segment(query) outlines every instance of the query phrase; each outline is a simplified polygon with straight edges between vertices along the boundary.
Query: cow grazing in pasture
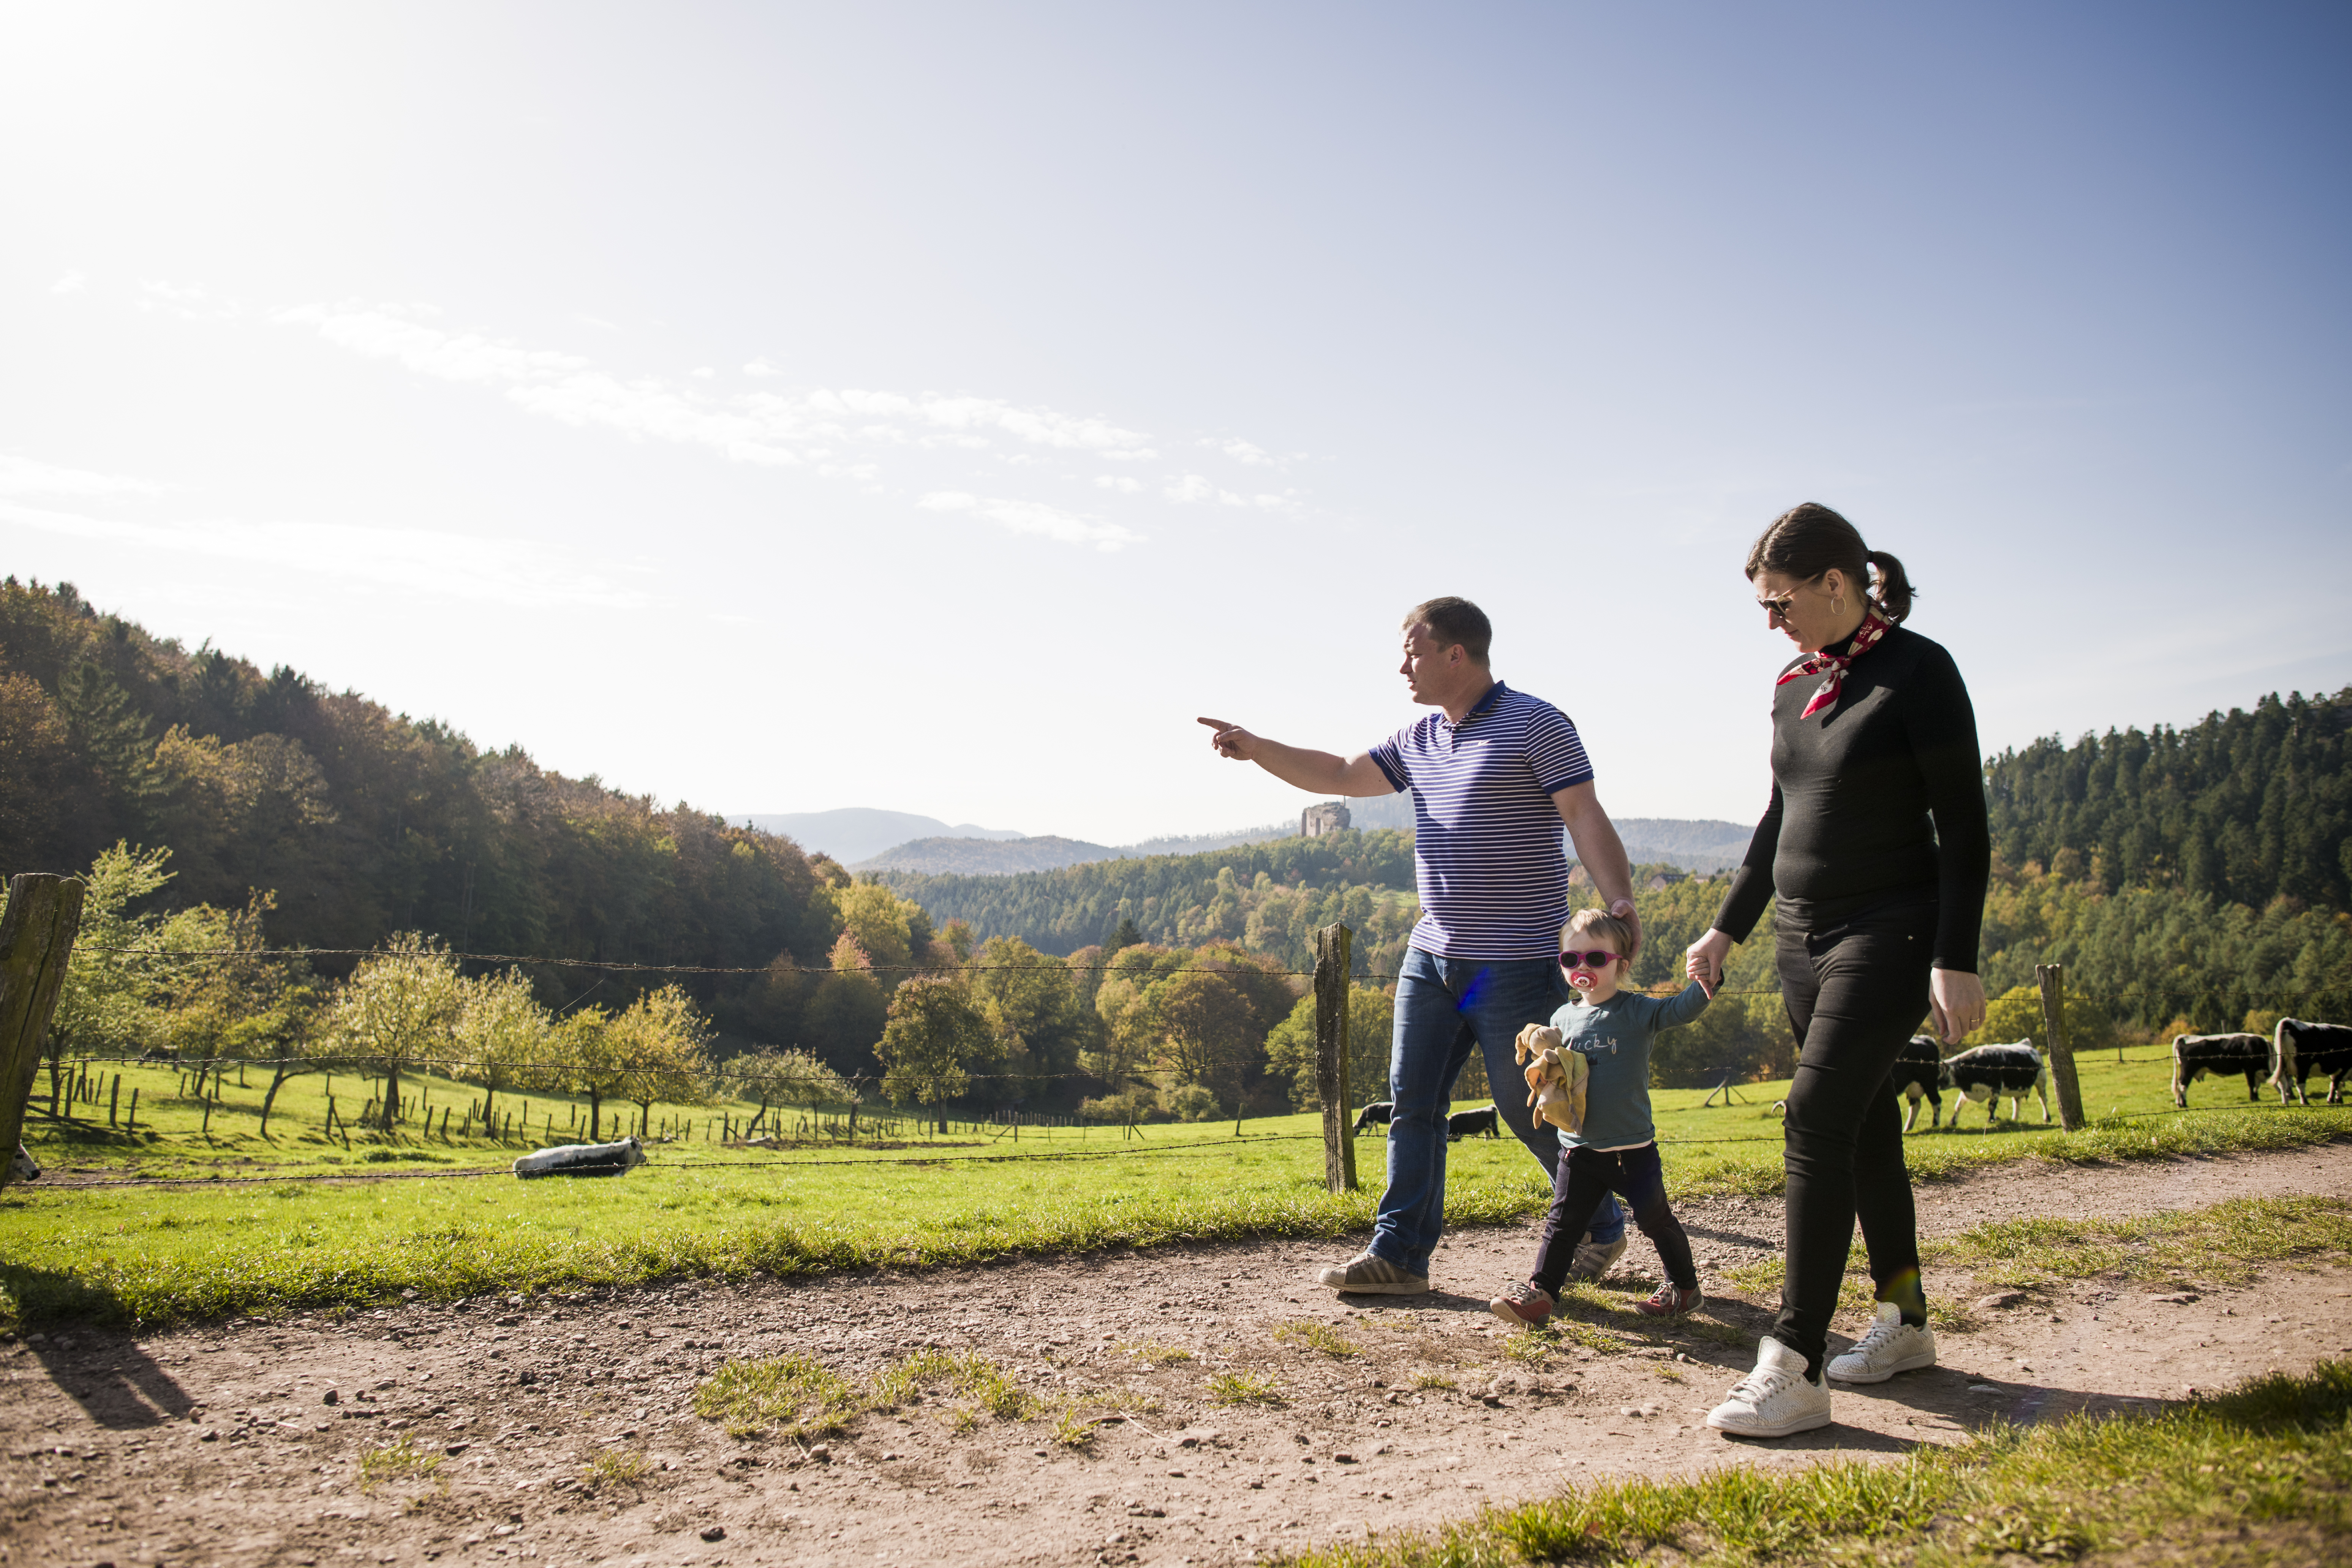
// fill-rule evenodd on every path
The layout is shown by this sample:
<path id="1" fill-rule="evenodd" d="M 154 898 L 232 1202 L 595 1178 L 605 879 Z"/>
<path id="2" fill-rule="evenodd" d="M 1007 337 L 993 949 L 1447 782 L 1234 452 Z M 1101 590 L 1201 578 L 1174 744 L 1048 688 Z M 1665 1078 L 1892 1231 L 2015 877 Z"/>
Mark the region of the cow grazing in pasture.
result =
<path id="1" fill-rule="evenodd" d="M 1485 1107 L 1467 1111 L 1449 1114 L 1447 1125 L 1448 1142 L 1456 1141 L 1466 1136 L 1483 1135 L 1492 1139 L 1499 1137 L 1497 1107 L 1490 1103 Z"/>
<path id="2" fill-rule="evenodd" d="M 2030 1092 L 2040 1097 L 2044 1124 L 2051 1121 L 2048 1066 L 2030 1038 L 2015 1043 L 1985 1045 L 1963 1051 L 1942 1062 L 1939 1071 L 1940 1087 L 1958 1091 L 1966 1100 L 1982 1100 L 1987 1106 L 1987 1126 L 1997 1118 L 1998 1099 L 2005 1093 L 2011 1100 L 2011 1121 L 2020 1121 L 2022 1097 Z M 1960 1107 L 1955 1106 L 1954 1125 L 1958 1129 Z"/>
<path id="3" fill-rule="evenodd" d="M 1923 1097 L 1932 1107 L 1931 1130 L 1940 1126 L 1942 1058 L 1938 1043 L 1932 1036 L 1915 1035 L 1899 1052 L 1891 1073 L 1895 1089 L 1909 1101 L 1903 1129 L 1907 1133 L 1915 1127 L 1916 1115 Z"/>
<path id="4" fill-rule="evenodd" d="M 2210 1072 L 2217 1079 L 2231 1074 L 2243 1074 L 2250 1101 L 2259 1100 L 2259 1081 L 2271 1071 L 2272 1042 L 2258 1035 L 2244 1033 L 2177 1036 L 2172 1042 L 2173 1071 L 2171 1092 L 2177 1108 L 2185 1109 L 2187 1087 Z"/>
<path id="5" fill-rule="evenodd" d="M 20 1142 L 9 1163 L 8 1176 L 11 1182 L 21 1183 L 39 1180 L 41 1169 Z"/>
<path id="6" fill-rule="evenodd" d="M 1390 1124 L 1393 1112 L 1393 1101 L 1375 1101 L 1363 1106 L 1353 1126 L 1353 1130 L 1360 1132 L 1373 1125 L 1386 1126 Z"/>
<path id="7" fill-rule="evenodd" d="M 2347 1076 L 2352 1076 L 2352 1027 L 2284 1018 L 2276 1026 L 2272 1045 L 2271 1063 L 2273 1086 L 2277 1089 L 2282 1105 L 2287 1103 L 2290 1080 L 2297 1100 L 2307 1106 L 2306 1079 L 2315 1070 L 2330 1081 L 2326 1103 L 2342 1104 Z"/>

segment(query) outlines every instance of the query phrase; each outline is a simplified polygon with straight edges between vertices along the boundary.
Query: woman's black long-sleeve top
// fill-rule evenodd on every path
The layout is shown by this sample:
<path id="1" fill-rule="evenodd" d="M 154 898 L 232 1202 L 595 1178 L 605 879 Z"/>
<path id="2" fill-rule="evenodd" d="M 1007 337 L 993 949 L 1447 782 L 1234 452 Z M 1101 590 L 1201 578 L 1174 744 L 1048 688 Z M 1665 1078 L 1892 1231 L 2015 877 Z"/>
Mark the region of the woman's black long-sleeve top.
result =
<path id="1" fill-rule="evenodd" d="M 1990 868 L 1990 835 L 1972 706 L 1955 662 L 1941 645 L 1899 626 L 1851 664 L 1835 704 L 1809 719 L 1799 717 L 1821 681 L 1809 676 L 1776 688 L 1771 798 L 1714 924 L 1736 940 L 1745 940 L 1777 892 L 1782 922 L 1814 930 L 1892 893 L 1934 893 L 1939 911 L 1932 958 L 1937 968 L 1974 973 Z"/>

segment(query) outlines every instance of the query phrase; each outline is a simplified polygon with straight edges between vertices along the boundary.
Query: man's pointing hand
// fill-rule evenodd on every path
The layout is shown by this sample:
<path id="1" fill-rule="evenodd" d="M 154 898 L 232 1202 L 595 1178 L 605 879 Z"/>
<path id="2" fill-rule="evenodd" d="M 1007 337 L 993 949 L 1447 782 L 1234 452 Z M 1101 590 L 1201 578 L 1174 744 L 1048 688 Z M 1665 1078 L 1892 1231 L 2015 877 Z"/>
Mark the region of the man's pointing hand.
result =
<path id="1" fill-rule="evenodd" d="M 1211 744 L 1220 755 L 1234 760 L 1253 760 L 1258 738 L 1244 729 L 1218 719 L 1201 717 L 1196 721 L 1212 729 Z"/>

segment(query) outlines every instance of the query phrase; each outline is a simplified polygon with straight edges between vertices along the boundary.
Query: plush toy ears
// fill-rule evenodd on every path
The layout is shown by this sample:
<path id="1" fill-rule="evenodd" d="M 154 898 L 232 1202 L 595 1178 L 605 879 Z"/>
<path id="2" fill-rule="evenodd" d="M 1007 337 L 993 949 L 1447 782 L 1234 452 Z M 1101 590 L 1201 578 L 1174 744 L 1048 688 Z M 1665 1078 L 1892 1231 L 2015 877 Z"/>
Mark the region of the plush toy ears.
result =
<path id="1" fill-rule="evenodd" d="M 1559 1029 L 1547 1026 L 1530 1025 L 1521 1028 L 1515 1042 L 1515 1060 L 1523 1064 L 1532 1056 L 1547 1049 L 1559 1047 L 1564 1043 L 1564 1037 Z"/>

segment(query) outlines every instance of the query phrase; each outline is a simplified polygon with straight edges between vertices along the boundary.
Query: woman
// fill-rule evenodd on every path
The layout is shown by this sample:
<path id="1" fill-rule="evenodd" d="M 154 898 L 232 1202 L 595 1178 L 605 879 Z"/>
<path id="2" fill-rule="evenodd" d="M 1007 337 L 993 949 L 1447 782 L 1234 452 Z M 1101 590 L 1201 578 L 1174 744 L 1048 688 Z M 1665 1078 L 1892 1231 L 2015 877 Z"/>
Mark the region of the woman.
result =
<path id="1" fill-rule="evenodd" d="M 1868 549 L 1853 525 L 1828 508 L 1807 502 L 1779 517 L 1754 544 L 1745 568 L 1763 609 L 1804 655 L 1783 671 L 1775 696 L 1771 800 L 1711 931 L 1687 951 L 1689 974 L 1713 989 L 1734 942 L 1745 939 L 1776 895 L 1776 965 L 1800 1053 L 1785 1121 L 1787 1271 L 1780 1313 L 1761 1344 L 1756 1367 L 1708 1416 L 1708 1426 L 1735 1435 L 1770 1438 L 1831 1423 L 1827 1378 L 1870 1383 L 1936 1362 L 1919 1273 L 1915 1216 L 1891 1065 L 1924 1016 L 1953 1044 L 1983 1022 L 1985 1005 L 1976 957 L 1990 857 L 1973 711 L 1959 673 L 1944 647 L 1903 627 L 1915 595 L 1899 560 Z M 1828 1331 L 1858 1218 L 1879 1300 L 1874 1324 L 1855 1349 L 1825 1366 Z"/>

